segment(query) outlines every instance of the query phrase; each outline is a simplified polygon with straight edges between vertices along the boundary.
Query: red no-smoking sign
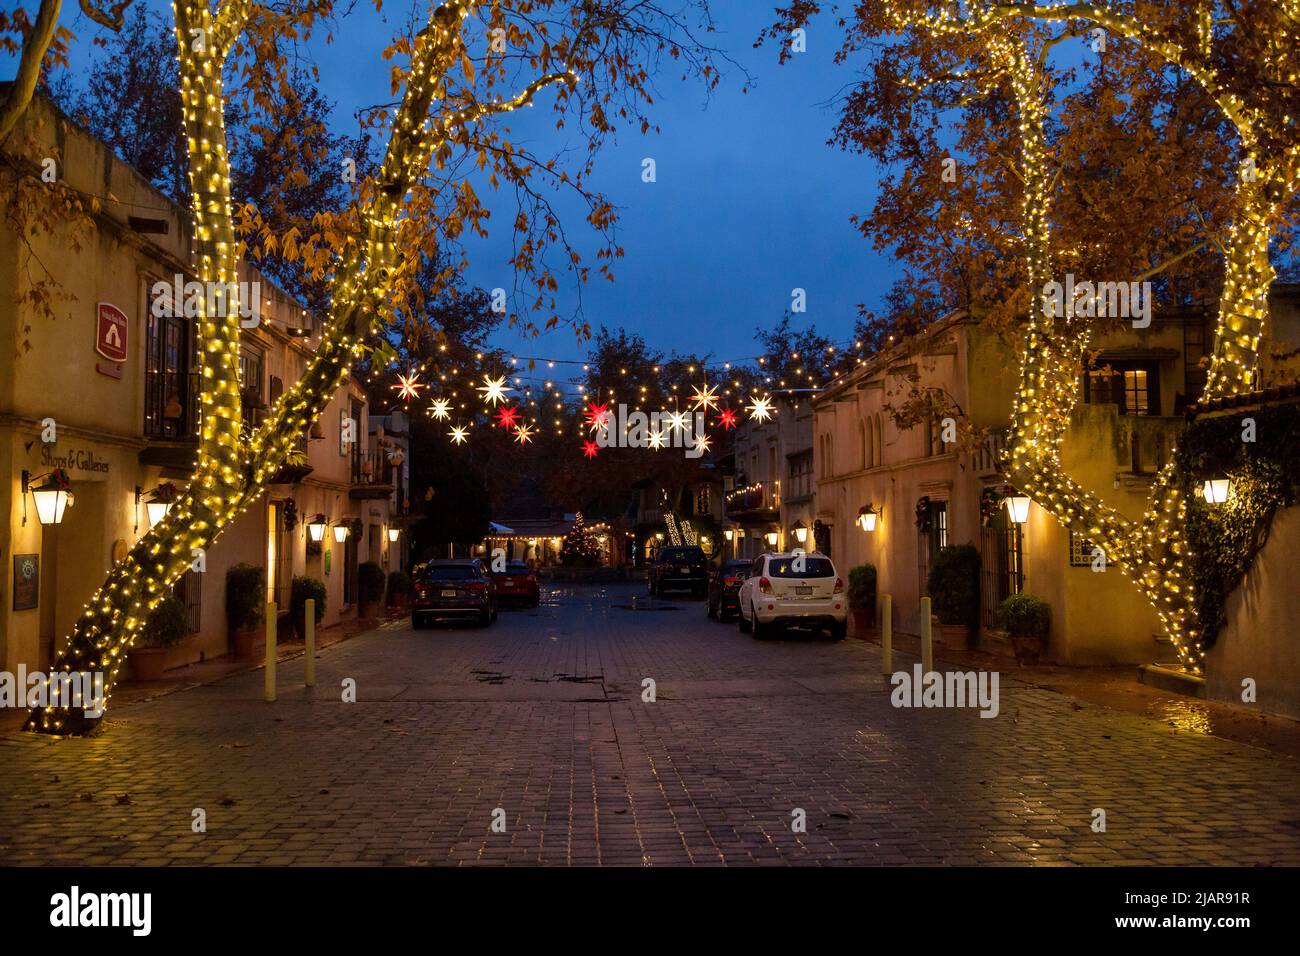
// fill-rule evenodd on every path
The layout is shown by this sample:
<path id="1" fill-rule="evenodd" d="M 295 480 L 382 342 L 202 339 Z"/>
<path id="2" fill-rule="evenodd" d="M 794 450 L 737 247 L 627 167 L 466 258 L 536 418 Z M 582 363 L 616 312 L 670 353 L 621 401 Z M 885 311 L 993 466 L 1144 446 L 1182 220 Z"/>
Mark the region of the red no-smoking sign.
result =
<path id="1" fill-rule="evenodd" d="M 97 310 L 96 349 L 99 354 L 112 361 L 123 362 L 127 359 L 128 320 L 126 315 L 111 303 L 99 302 Z"/>

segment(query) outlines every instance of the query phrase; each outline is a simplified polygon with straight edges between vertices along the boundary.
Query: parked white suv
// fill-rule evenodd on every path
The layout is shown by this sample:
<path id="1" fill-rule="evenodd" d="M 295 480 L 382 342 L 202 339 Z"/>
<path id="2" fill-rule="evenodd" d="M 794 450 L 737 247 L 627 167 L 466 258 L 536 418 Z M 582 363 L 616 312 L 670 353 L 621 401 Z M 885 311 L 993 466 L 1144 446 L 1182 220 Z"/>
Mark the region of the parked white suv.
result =
<path id="1" fill-rule="evenodd" d="M 781 625 L 806 626 L 828 630 L 833 638 L 839 640 L 846 636 L 848 612 L 844 581 L 839 576 L 830 558 L 818 552 L 795 552 L 789 553 L 765 553 L 755 559 L 749 576 L 741 585 L 738 596 L 738 626 L 742 632 L 752 632 L 756 640 L 764 637 Z"/>

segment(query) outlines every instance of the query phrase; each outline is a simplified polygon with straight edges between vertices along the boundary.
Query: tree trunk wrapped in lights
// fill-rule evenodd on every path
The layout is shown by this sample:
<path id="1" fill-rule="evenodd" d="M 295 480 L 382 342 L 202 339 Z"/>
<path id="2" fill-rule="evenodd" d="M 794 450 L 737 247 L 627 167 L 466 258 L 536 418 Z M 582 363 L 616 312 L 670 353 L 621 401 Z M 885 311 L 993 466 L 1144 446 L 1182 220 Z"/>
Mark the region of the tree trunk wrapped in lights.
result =
<path id="1" fill-rule="evenodd" d="M 504 112 L 527 105 L 542 87 L 573 78 L 568 72 L 552 72 L 533 81 L 512 100 L 451 109 L 429 125 L 429 109 L 443 92 L 441 79 L 463 50 L 459 28 L 471 4 L 465 0 L 450 0 L 432 11 L 428 25 L 418 37 L 381 170 L 366 199 L 363 220 L 367 226 L 363 250 L 338 267 L 333 289 L 333 304 L 323 337 L 302 378 L 282 396 L 247 444 L 241 442 L 242 413 L 238 374 L 240 329 L 237 303 L 228 303 L 223 315 L 200 315 L 198 339 L 202 366 L 201 435 L 194 478 L 162 521 L 155 525 L 112 570 L 85 609 L 52 669 L 58 671 L 103 671 L 106 696 L 116 682 L 126 654 L 151 609 L 236 516 L 257 499 L 286 456 L 345 381 L 367 335 L 378 325 L 397 270 L 413 267 L 399 253 L 405 196 L 424 176 L 434 151 L 465 126 L 485 114 Z M 200 283 L 235 284 L 238 245 L 234 234 L 223 104 L 222 66 L 252 10 L 249 0 L 226 0 L 214 15 L 204 0 L 180 0 L 175 8 L 181 84 L 192 185 L 196 270 Z M 86 732 L 98 724 L 81 707 L 34 708 L 25 727 L 41 733 L 72 735 Z"/>

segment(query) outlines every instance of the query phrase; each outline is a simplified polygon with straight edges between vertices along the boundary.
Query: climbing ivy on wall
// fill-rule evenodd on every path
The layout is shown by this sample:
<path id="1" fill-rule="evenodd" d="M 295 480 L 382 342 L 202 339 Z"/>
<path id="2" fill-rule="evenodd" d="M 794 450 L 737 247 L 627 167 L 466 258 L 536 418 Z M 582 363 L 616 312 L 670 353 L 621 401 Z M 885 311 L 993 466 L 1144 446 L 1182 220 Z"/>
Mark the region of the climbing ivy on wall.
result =
<path id="1" fill-rule="evenodd" d="M 1253 409 L 1195 421 L 1183 436 L 1176 454 L 1177 471 L 1184 477 L 1193 600 L 1203 648 L 1212 646 L 1226 621 L 1225 601 L 1241 582 L 1266 541 L 1276 510 L 1300 502 L 1300 405 L 1290 404 Z M 1232 481 L 1228 500 L 1221 504 L 1208 504 L 1200 492 L 1205 479 L 1225 477 Z M 1245 441 L 1250 419 L 1254 424 L 1254 441 Z"/>

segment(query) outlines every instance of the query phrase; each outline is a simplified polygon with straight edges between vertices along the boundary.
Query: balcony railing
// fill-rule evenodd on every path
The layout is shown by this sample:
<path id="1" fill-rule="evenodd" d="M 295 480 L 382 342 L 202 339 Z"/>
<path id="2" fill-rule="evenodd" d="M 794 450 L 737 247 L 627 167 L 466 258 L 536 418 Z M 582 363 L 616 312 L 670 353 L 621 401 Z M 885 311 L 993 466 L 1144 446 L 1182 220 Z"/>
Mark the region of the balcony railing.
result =
<path id="1" fill-rule="evenodd" d="M 387 456 L 381 451 L 363 451 L 358 449 L 353 452 L 351 484 L 355 487 L 378 489 L 386 489 L 387 494 L 392 492 L 398 466 L 388 461 Z"/>

